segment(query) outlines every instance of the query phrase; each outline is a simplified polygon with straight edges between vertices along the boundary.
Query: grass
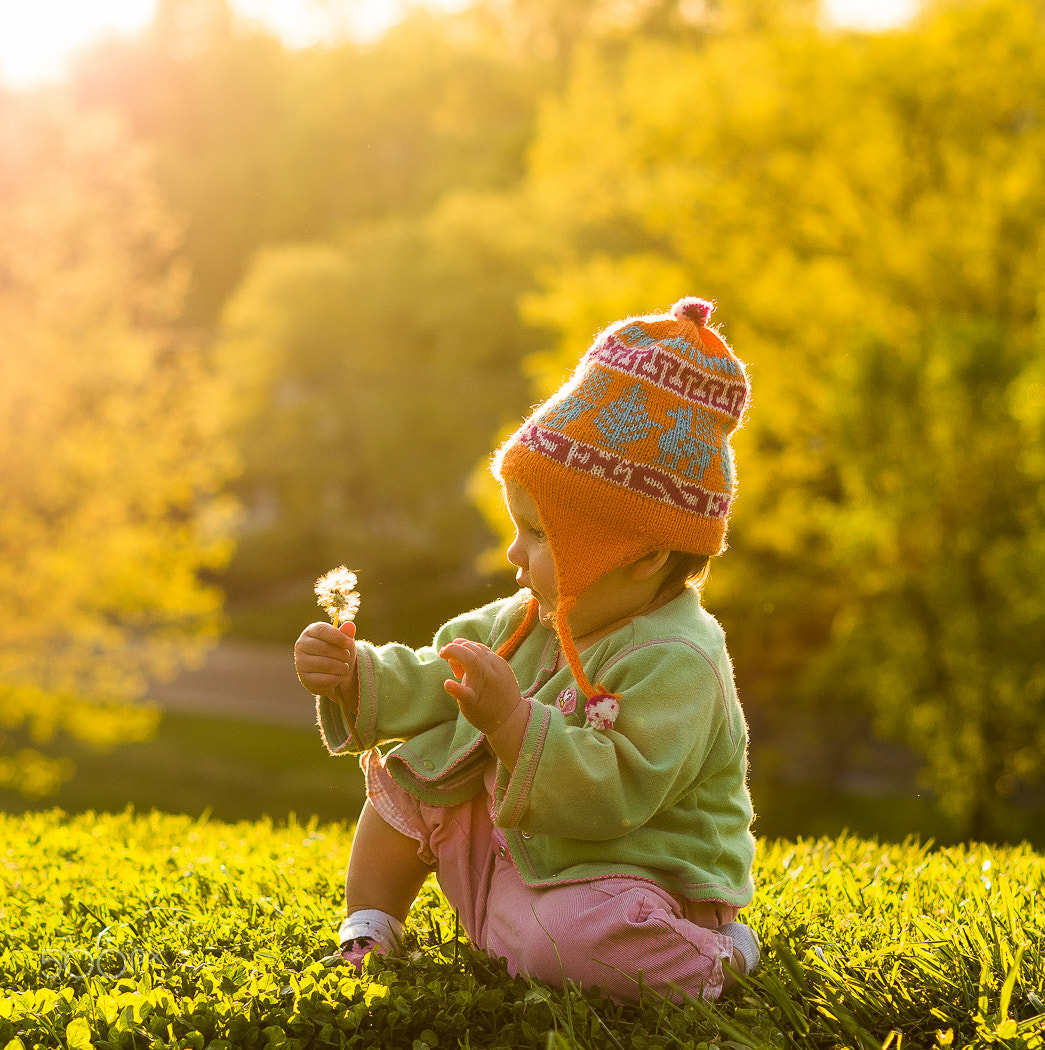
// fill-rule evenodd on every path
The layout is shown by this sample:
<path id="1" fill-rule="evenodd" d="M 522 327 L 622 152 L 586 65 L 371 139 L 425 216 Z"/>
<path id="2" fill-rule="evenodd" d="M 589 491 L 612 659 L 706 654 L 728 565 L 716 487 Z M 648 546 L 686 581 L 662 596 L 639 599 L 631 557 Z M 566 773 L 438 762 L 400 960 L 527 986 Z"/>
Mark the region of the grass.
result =
<path id="1" fill-rule="evenodd" d="M 322 961 L 332 952 L 351 829 L 343 824 L 258 821 L 230 823 L 155 813 L 68 816 L 55 810 L 0 817 L 0 1016 L 0 1047 L 247 1048 L 379 1047 L 404 1049 L 533 1047 L 550 1050 L 725 1046 L 765 1048 L 1042 1047 L 1045 1042 L 1045 859 L 1026 847 L 935 847 L 912 840 L 893 846 L 853 837 L 762 841 L 757 863 L 758 897 L 746 917 L 763 939 L 763 966 L 737 995 L 719 1004 L 672 1005 L 649 997 L 636 1007 L 610 1004 L 591 991 L 556 990 L 516 977 L 465 944 L 438 889 L 430 882 L 410 917 L 404 957 L 376 960 L 361 978 Z"/>

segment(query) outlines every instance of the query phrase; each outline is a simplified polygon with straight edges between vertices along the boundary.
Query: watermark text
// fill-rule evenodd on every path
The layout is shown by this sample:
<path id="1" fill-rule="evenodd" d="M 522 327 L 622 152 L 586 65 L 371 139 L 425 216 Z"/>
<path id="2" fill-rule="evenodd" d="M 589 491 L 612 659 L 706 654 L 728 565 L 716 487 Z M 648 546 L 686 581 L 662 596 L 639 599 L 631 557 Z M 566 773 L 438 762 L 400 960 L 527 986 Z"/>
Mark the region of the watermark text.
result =
<path id="1" fill-rule="evenodd" d="M 40 966 L 43 976 L 69 980 L 81 980 L 93 977 L 104 977 L 114 979 L 141 972 L 146 969 L 166 966 L 166 960 L 159 953 L 142 950 L 123 951 L 113 948 L 104 948 L 94 952 L 84 949 L 73 949 L 65 951 L 41 950 L 40 955 Z"/>

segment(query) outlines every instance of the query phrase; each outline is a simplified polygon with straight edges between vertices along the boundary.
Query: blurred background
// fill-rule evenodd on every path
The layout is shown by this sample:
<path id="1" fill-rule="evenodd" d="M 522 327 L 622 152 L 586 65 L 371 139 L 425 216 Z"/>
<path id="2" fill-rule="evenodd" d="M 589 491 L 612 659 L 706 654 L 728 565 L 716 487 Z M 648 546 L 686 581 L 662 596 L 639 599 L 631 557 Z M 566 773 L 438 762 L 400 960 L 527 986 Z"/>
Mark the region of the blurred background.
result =
<path id="1" fill-rule="evenodd" d="M 92 0 L 92 4 L 0 1 L 0 808 L 161 809 L 233 819 L 272 815 L 354 820 L 363 794 L 354 762 L 326 757 L 292 666 L 293 639 L 315 618 L 314 579 L 341 562 L 359 571 L 362 636 L 422 645 L 450 614 L 511 592 L 498 496 L 486 478 L 485 459 L 502 435 L 564 378 L 599 327 L 630 313 L 664 309 L 685 293 L 717 300 L 715 320 L 750 368 L 754 404 L 736 442 L 740 485 L 727 554 L 714 566 L 704 601 L 725 628 L 751 730 L 751 787 L 762 836 L 839 834 L 1045 843 L 1045 9 L 1040 0 L 823 4 L 810 0 L 482 0 L 400 6 L 351 0 Z"/>

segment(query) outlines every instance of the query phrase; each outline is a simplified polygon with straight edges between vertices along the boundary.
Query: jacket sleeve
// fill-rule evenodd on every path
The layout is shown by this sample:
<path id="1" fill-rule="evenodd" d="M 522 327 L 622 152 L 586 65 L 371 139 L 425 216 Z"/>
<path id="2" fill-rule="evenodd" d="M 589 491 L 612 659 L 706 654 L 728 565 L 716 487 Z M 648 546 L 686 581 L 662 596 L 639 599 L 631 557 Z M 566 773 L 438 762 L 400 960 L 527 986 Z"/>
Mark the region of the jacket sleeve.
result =
<path id="1" fill-rule="evenodd" d="M 601 672 L 605 686 L 621 697 L 621 711 L 613 728 L 607 732 L 569 723 L 558 708 L 534 703 L 518 761 L 511 776 L 502 768 L 495 800 L 495 822 L 501 827 L 574 839 L 608 840 L 628 833 L 689 792 L 698 778 L 714 775 L 715 770 L 735 761 L 738 749 L 746 748 L 746 732 L 733 689 L 731 669 L 724 651 L 710 655 L 685 638 L 638 642 L 623 650 Z"/>
<path id="2" fill-rule="evenodd" d="M 438 655 L 439 648 L 458 637 L 495 645 L 511 619 L 511 602 L 501 601 L 455 618 L 439 629 L 431 645 L 415 650 L 397 643 L 376 646 L 364 641 L 357 641 L 357 670 L 359 686 L 359 705 L 353 725 L 364 750 L 384 742 L 408 740 L 442 723 L 459 719 L 458 705 L 443 687 L 450 674 L 449 666 Z M 349 731 L 350 712 L 340 703 L 325 697 L 317 697 L 317 718 L 325 745 L 332 754 L 358 751 Z"/>

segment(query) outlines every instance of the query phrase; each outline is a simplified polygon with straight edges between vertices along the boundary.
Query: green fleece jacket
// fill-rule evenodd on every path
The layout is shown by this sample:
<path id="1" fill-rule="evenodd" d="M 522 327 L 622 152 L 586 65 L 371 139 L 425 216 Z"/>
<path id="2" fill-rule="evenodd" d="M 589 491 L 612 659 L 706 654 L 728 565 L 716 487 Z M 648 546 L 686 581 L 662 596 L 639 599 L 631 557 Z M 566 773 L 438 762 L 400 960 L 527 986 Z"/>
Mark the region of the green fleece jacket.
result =
<path id="1" fill-rule="evenodd" d="M 619 717 L 609 731 L 585 727 L 584 696 L 578 695 L 568 666 L 554 674 L 558 643 L 556 634 L 537 624 L 510 661 L 531 711 L 515 771 L 510 772 L 499 763 L 492 809 L 495 824 L 503 829 L 515 865 L 524 882 L 535 887 L 625 874 L 651 880 L 678 896 L 745 906 L 752 900 L 752 810 L 746 784 L 746 730 L 720 625 L 701 607 L 698 594 L 690 590 L 648 615 L 637 617 L 581 654 L 587 676 L 621 697 Z M 497 648 L 520 622 L 525 602 L 517 595 L 460 616 L 440 629 L 432 645 L 415 651 L 403 646 L 357 643 L 360 704 L 354 727 L 364 747 L 405 740 L 387 755 L 388 770 L 398 784 L 426 804 L 454 805 L 481 791 L 492 753 L 442 686 L 450 671 L 437 649 L 459 636 Z M 344 708 L 322 696 L 318 702 L 319 727 L 332 754 L 347 753 L 352 746 Z"/>

